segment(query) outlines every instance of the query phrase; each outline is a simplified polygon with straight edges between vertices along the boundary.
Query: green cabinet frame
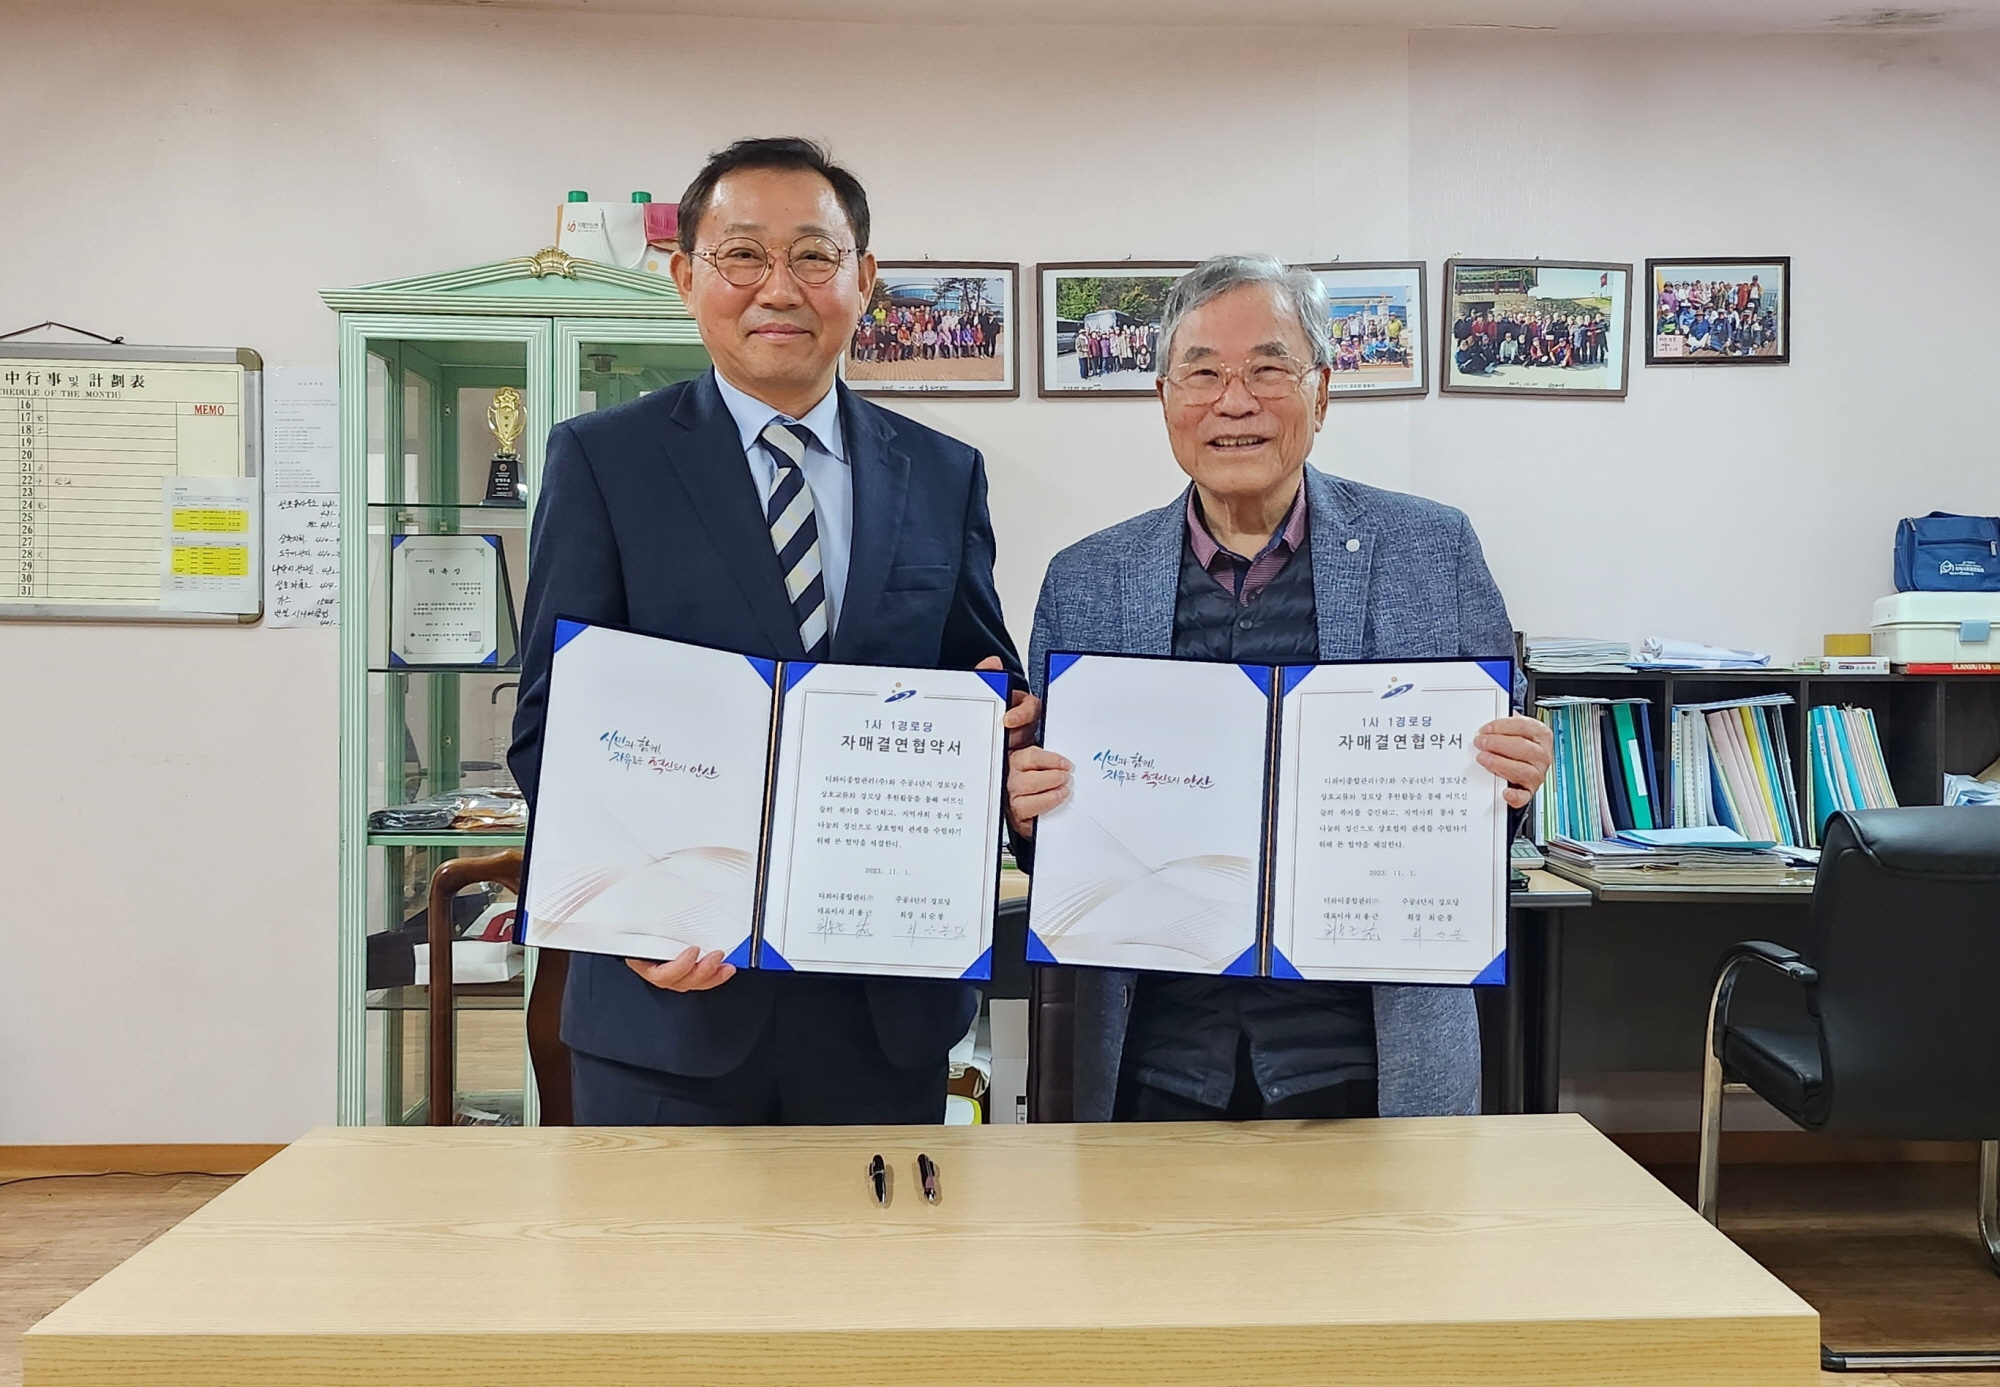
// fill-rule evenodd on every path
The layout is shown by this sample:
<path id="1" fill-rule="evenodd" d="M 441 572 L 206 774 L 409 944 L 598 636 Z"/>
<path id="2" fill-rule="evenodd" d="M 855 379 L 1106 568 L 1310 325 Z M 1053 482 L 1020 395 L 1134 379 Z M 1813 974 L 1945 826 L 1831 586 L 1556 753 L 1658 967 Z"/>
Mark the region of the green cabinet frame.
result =
<path id="1" fill-rule="evenodd" d="M 554 425 L 582 411 L 583 352 L 590 343 L 651 348 L 669 364 L 643 374 L 623 370 L 617 393 L 627 397 L 706 367 L 698 332 L 670 279 L 577 260 L 551 248 L 535 255 L 444 274 L 323 292 L 324 303 L 338 314 L 341 466 L 340 725 L 337 1119 L 344 1126 L 364 1123 L 368 1113 L 366 942 L 372 922 L 370 850 L 384 848 L 388 874 L 400 878 L 403 852 L 424 852 L 432 869 L 442 853 L 519 846 L 523 835 L 484 833 L 369 833 L 371 770 L 383 785 L 401 785 L 404 734 L 390 734 L 387 724 L 406 724 L 403 676 L 389 675 L 391 690 L 375 714 L 385 725 L 380 741 L 371 737 L 370 654 L 378 601 L 371 584 L 368 370 L 370 353 L 387 358 L 392 374 L 384 400 L 384 484 L 404 496 L 402 382 L 410 374 L 448 398 L 461 386 L 495 384 L 478 369 L 444 364 L 442 344 L 494 344 L 523 357 L 525 368 L 522 464 L 529 518 L 539 494 L 547 435 Z M 432 746 L 430 794 L 456 787 L 458 675 L 431 674 L 423 723 Z M 432 409 L 418 455 L 426 472 L 418 487 L 427 498 L 457 492 L 457 438 Z M 385 1069 L 399 1070 L 404 1035 L 400 1010 L 384 1010 L 391 1040 Z M 532 1126 L 539 1114 L 531 1067 L 523 1062 L 522 1120 Z M 384 1072 L 385 1121 L 404 1120 L 399 1083 Z M 453 529 L 455 512 L 440 507 L 439 528 Z M 383 897 L 400 914 L 400 886 Z M 532 986 L 533 950 L 524 983 Z"/>

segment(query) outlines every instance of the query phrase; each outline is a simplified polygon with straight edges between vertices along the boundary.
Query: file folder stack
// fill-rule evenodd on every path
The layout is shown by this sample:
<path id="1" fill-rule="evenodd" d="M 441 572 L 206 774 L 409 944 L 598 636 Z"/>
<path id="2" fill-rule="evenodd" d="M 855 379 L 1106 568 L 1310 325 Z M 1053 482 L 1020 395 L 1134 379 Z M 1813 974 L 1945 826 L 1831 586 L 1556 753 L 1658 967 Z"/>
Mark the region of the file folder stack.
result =
<path id="1" fill-rule="evenodd" d="M 1538 700 L 1537 715 L 1550 725 L 1555 737 L 1554 764 L 1537 799 L 1534 819 L 1536 842 L 1546 842 L 1558 836 L 1586 842 L 1610 837 L 1620 830 L 1665 827 L 1661 819 L 1658 778 L 1652 747 L 1649 700 L 1635 698 L 1616 700 L 1568 696 Z"/>
<path id="2" fill-rule="evenodd" d="M 1837 810 L 1897 807 L 1898 802 L 1883 757 L 1873 710 L 1867 708 L 1823 706 L 1808 710 L 1811 811 L 1810 818 L 1816 832 L 1823 830 L 1825 820 Z"/>
<path id="3" fill-rule="evenodd" d="M 1617 839 L 1584 842 L 1558 837 L 1547 846 L 1551 865 L 1581 868 L 1599 885 L 1653 885 L 1668 881 L 1714 886 L 1782 884 L 1797 879 L 1792 859 L 1766 842 L 1752 842 L 1720 826 L 1711 828 L 1621 833 Z"/>
<path id="4" fill-rule="evenodd" d="M 1674 707 L 1671 744 L 1674 826 L 1681 827 L 1727 826 L 1749 838 L 1793 846 L 1808 846 L 1813 839 L 1805 833 L 1781 708 L 1795 701 L 1787 693 Z"/>
<path id="5" fill-rule="evenodd" d="M 1534 669 L 1549 672 L 1569 672 L 1585 670 L 1622 669 L 1628 666 L 1633 656 L 1629 643 L 1586 638 L 1541 637 L 1528 639 L 1526 643 L 1527 663 Z"/>

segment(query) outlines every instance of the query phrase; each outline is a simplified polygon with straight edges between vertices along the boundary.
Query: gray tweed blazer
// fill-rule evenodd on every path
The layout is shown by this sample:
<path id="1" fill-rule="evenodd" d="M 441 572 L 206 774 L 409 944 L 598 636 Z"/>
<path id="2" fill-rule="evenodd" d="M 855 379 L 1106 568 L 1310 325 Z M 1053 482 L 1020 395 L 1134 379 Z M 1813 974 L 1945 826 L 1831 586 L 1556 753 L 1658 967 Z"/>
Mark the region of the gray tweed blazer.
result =
<path id="1" fill-rule="evenodd" d="M 1321 659 L 1510 658 L 1514 648 L 1510 620 L 1466 515 L 1442 504 L 1333 477 L 1305 467 Z M 1056 555 L 1047 571 L 1035 614 L 1029 665 L 1034 690 L 1040 696 L 1050 650 L 1119 654 L 1170 655 L 1186 506 L 1186 493 L 1172 503 L 1093 534 Z M 1377 1036 L 1379 1111 L 1384 1116 L 1475 1114 L 1480 1106 L 1480 1047 L 1473 996 L 1469 988 L 1377 985 L 1373 990 Z M 1074 1081 L 1077 1120 L 1110 1121 L 1136 975 L 1128 972 L 1078 969 Z"/>

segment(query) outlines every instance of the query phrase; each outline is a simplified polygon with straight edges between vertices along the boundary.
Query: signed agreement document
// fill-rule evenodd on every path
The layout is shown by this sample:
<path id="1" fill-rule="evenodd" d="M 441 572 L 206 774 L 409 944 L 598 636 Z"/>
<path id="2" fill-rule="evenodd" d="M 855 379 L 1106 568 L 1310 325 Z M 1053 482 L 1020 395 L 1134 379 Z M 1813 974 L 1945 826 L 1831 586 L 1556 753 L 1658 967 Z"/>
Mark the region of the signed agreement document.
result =
<path id="1" fill-rule="evenodd" d="M 638 958 L 671 958 L 689 946 L 724 952 L 737 966 L 923 977 L 988 978 L 997 887 L 1006 679 L 1001 674 L 768 661 L 611 628 L 561 620 L 552 661 L 539 792 L 531 829 L 525 943 Z"/>
<path id="2" fill-rule="evenodd" d="M 1039 821 L 1030 902 L 1030 957 L 1041 962 L 1242 976 L 1456 984 L 1504 982 L 1507 812 L 1502 781 L 1476 764 L 1473 738 L 1482 725 L 1509 712 L 1513 670 L 1508 661 L 1429 661 L 1276 666 L 1058 653 L 1049 657 L 1043 742 L 1076 767 L 1072 798 Z"/>

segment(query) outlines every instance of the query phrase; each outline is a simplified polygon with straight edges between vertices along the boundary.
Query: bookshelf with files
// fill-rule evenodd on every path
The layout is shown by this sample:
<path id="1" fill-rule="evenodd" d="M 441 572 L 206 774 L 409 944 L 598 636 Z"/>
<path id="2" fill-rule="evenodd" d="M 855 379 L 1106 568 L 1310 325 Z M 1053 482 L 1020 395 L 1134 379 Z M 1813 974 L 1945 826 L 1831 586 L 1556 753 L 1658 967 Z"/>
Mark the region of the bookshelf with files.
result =
<path id="1" fill-rule="evenodd" d="M 1735 941 L 1762 937 L 1794 948 L 1803 944 L 1809 892 L 1718 888 L 1680 893 L 1666 887 L 1650 893 L 1604 891 L 1590 910 L 1521 916 L 1521 933 L 1510 946 L 1510 971 L 1525 989 L 1529 1025 L 1526 1103 L 1530 1110 L 1577 1110 L 1609 1132 L 1674 1134 L 1652 1150 L 1678 1152 L 1696 1127 L 1703 1017 L 1717 959 Z M 1946 773 L 1976 775 L 2000 758 L 2000 674 L 1840 676 L 1788 671 L 1529 671 L 1527 711 L 1548 698 L 1645 699 L 1663 805 L 1672 803 L 1672 708 L 1777 694 L 1791 699 L 1777 708 L 1802 808 L 1810 785 L 1809 709 L 1850 707 L 1870 709 L 1897 804 L 1939 805 Z M 1794 1000 L 1779 989 L 1761 990 L 1745 1000 L 1757 1011 L 1748 1024 L 1795 1026 Z M 1752 1097 L 1728 1117 L 1730 1127 L 1786 1132 L 1790 1126 Z"/>

